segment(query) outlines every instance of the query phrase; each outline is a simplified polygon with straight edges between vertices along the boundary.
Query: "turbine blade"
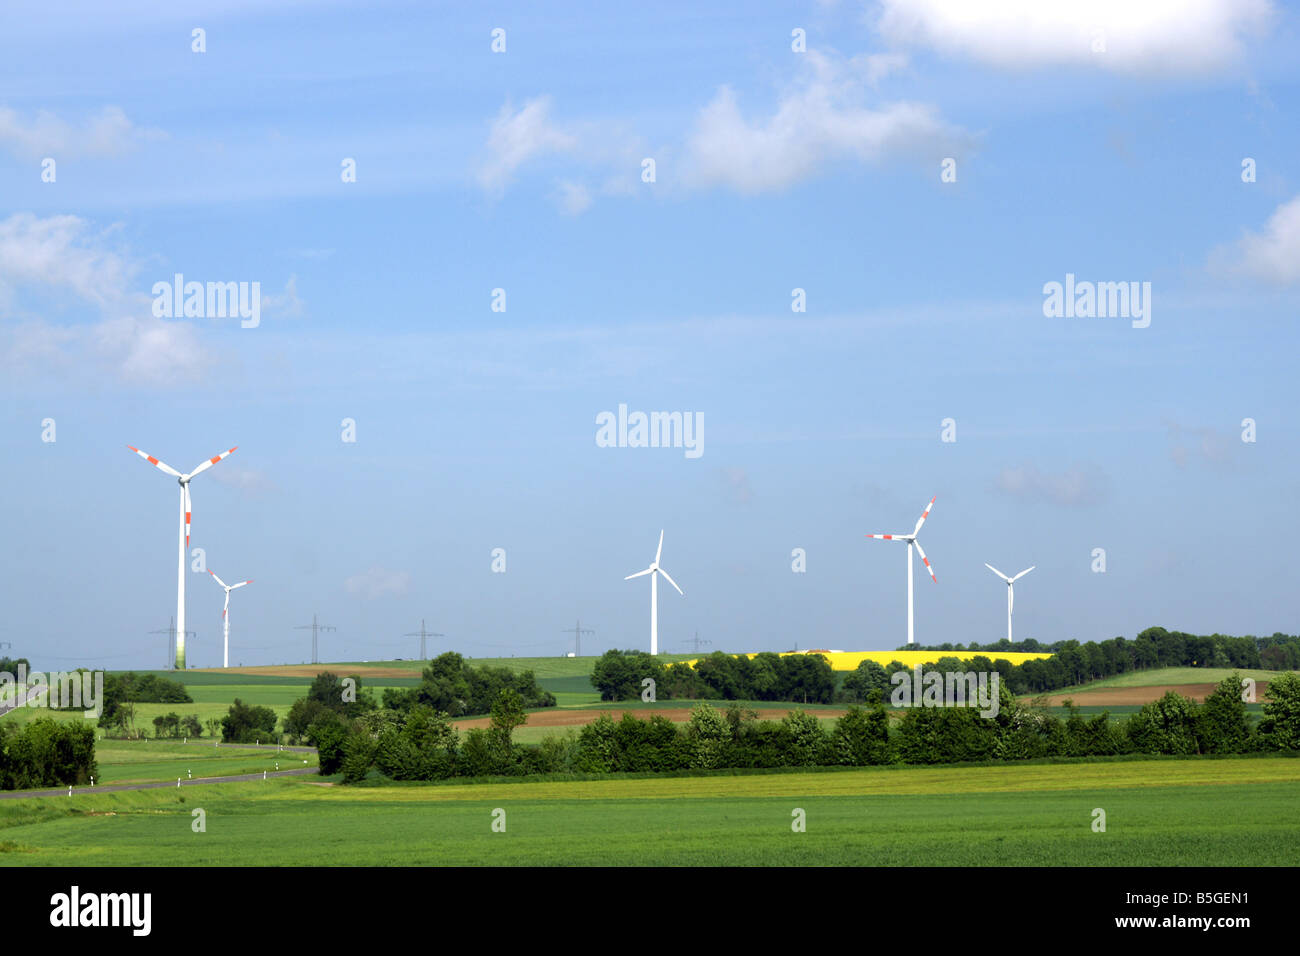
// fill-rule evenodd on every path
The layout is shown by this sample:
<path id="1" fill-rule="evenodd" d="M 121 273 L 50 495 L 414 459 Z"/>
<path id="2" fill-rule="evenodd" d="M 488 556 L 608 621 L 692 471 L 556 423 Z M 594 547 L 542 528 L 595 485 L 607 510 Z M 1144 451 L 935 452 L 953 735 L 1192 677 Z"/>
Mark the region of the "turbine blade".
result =
<path id="1" fill-rule="evenodd" d="M 1008 610 L 1009 616 L 1012 612 L 1014 603 L 1014 589 L 1013 585 L 1009 585 L 1008 594 Z"/>
<path id="2" fill-rule="evenodd" d="M 195 468 L 190 474 L 190 477 L 200 474 L 208 469 L 221 460 L 228 456 L 236 450 L 237 446 L 216 456 L 206 460 Z"/>
<path id="3" fill-rule="evenodd" d="M 181 476 L 179 472 L 152 456 L 132 446 L 127 445 L 128 448 L 147 461 L 166 473 L 174 477 L 180 478 Z"/>
<path id="4" fill-rule="evenodd" d="M 185 533 L 187 552 L 190 544 L 192 507 L 188 481 L 183 485 L 185 520 Z"/>
<path id="5" fill-rule="evenodd" d="M 866 537 L 885 540 L 907 540 L 908 536 L 903 534 L 868 534 Z"/>
<path id="6" fill-rule="evenodd" d="M 937 579 L 935 576 L 934 571 L 920 544 L 916 541 L 910 542 L 915 546 L 927 570 L 930 574 L 933 580 L 937 583 Z"/>
<path id="7" fill-rule="evenodd" d="M 1011 579 L 1012 581 L 1017 580 L 1034 569 L 1037 566 L 1032 566 L 1024 570 L 1016 575 Z"/>
<path id="8" fill-rule="evenodd" d="M 937 497 L 936 494 L 926 506 L 916 525 L 912 534 L 915 536 L 919 531 L 927 519 L 930 512 Z"/>
<path id="9" fill-rule="evenodd" d="M 236 584 L 231 586 L 231 590 L 237 589 L 253 582 L 251 579 Z"/>
<path id="10" fill-rule="evenodd" d="M 667 572 L 660 568 L 659 573 L 663 575 L 668 582 L 684 597 L 684 593 Z"/>
<path id="11" fill-rule="evenodd" d="M 225 582 L 221 579 L 209 568 L 209 573 L 216 581 L 220 585 L 224 588 L 226 587 Z"/>
<path id="12" fill-rule="evenodd" d="M 661 528 L 661 533 L 654 563 L 658 564 L 660 560 L 664 535 L 664 532 Z"/>
<path id="13" fill-rule="evenodd" d="M 996 574 L 1005 581 L 1009 582 L 1014 579 L 1010 579 L 1004 574 L 997 569 L 987 563 L 984 565 Z"/>
<path id="14" fill-rule="evenodd" d="M 626 576 L 624 580 L 629 580 L 652 573 L 655 568 L 651 567 L 641 572 Z"/>

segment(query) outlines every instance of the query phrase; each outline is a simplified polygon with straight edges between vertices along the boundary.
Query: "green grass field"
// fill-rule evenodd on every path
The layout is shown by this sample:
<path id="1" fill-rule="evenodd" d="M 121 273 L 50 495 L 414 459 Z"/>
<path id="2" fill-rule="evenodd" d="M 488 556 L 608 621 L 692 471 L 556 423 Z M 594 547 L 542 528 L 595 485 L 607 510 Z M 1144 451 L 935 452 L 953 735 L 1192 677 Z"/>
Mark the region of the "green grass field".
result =
<path id="1" fill-rule="evenodd" d="M 844 772 L 439 785 L 395 785 L 355 788 L 317 786 L 304 777 L 196 788 L 0 801 L 0 863 L 11 865 L 853 865 L 1160 865 L 1291 866 L 1300 855 L 1300 822 L 1293 812 L 1300 794 L 1300 759 L 1247 758 L 1218 760 L 1149 760 L 986 767 L 872 768 Z M 1107 832 L 1092 832 L 1094 808 L 1107 812 Z M 190 829 L 195 807 L 206 811 L 206 833 Z M 806 813 L 806 833 L 791 832 L 795 808 Z M 505 810 L 506 832 L 490 829 L 495 808 Z"/>
<path id="2" fill-rule="evenodd" d="M 96 742 L 96 757 L 100 772 L 96 784 L 130 783 L 174 780 L 192 774 L 194 778 L 230 775 L 259 772 L 290 769 L 318 765 L 315 753 L 279 752 L 269 749 L 222 747 L 161 741 L 128 741 L 109 740 Z"/>

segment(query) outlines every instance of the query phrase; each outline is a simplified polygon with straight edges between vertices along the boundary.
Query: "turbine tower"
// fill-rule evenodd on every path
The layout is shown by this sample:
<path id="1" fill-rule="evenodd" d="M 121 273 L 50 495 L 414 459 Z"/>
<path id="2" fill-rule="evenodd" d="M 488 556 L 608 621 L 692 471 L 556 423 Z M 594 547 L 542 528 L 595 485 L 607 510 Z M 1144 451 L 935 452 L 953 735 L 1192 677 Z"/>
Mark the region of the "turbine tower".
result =
<path id="1" fill-rule="evenodd" d="M 625 581 L 646 575 L 651 575 L 651 621 L 650 625 L 651 643 L 651 655 L 657 655 L 658 651 L 657 618 L 657 579 L 660 574 L 684 597 L 684 593 L 668 573 L 659 566 L 662 549 L 664 533 L 662 529 L 655 559 L 647 569 L 625 577 Z"/>
<path id="2" fill-rule="evenodd" d="M 1032 566 L 1009 578 L 1004 574 L 989 564 L 985 563 L 987 567 L 1005 581 L 1008 587 L 1007 598 L 1007 641 L 1012 643 L 1012 612 L 1014 600 L 1014 582 L 1033 570 L 1037 566 Z"/>
<path id="3" fill-rule="evenodd" d="M 225 603 L 223 607 L 223 626 L 224 634 L 223 657 L 223 668 L 228 668 L 229 630 L 228 608 L 231 591 L 251 583 L 251 579 L 232 585 L 227 585 L 209 568 L 209 573 L 214 579 L 225 591 Z"/>
<path id="4" fill-rule="evenodd" d="M 176 648 L 175 667 L 179 670 L 185 670 L 185 574 L 187 553 L 189 545 L 191 520 L 191 504 L 189 484 L 192 479 L 235 451 L 234 447 L 225 452 L 206 460 L 189 473 L 182 474 L 159 460 L 128 444 L 129 449 L 167 474 L 176 478 L 180 487 L 180 512 L 178 578 L 178 606 L 176 624 Z"/>
<path id="5" fill-rule="evenodd" d="M 419 636 L 421 638 L 420 649 L 420 656 L 421 660 L 428 660 L 426 650 L 426 640 L 428 636 L 440 637 L 444 637 L 444 634 L 426 631 L 424 618 L 421 621 L 421 630 L 418 632 L 408 632 L 402 636 L 409 637 Z"/>
<path id="6" fill-rule="evenodd" d="M 918 552 L 933 580 L 937 583 L 933 569 L 917 539 L 917 535 L 928 516 L 937 497 L 936 495 L 925 508 L 911 534 L 871 534 L 866 537 L 887 540 L 895 540 L 907 542 L 908 548 L 907 576 L 908 612 L 907 644 L 914 644 L 913 562 L 912 555 L 913 547 Z"/>

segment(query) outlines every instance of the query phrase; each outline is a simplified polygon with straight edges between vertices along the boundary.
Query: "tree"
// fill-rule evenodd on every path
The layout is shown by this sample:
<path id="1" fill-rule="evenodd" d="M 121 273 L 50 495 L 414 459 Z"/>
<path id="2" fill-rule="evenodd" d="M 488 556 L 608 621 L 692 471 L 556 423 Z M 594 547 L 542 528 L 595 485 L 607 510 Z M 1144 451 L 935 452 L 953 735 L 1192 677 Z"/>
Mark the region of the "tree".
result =
<path id="1" fill-rule="evenodd" d="M 220 733 L 222 725 L 220 718 L 214 717 L 207 719 L 204 723 L 210 737 L 215 737 Z"/>
<path id="2" fill-rule="evenodd" d="M 1282 673 L 1268 684 L 1267 697 L 1263 705 L 1264 715 L 1259 728 L 1260 740 L 1270 749 L 1295 751 L 1300 750 L 1300 675 L 1292 673 Z"/>
<path id="3" fill-rule="evenodd" d="M 1197 716 L 1197 735 L 1204 753 L 1241 753 L 1249 749 L 1251 737 L 1251 726 L 1246 705 L 1242 698 L 1241 677 L 1236 671 L 1217 684 L 1214 691 L 1207 696 Z"/>
<path id="4" fill-rule="evenodd" d="M 863 660 L 844 680 L 842 691 L 844 699 L 854 702 L 876 703 L 883 704 L 887 698 L 887 692 L 890 686 L 889 677 L 884 667 L 871 660 Z"/>
<path id="5" fill-rule="evenodd" d="M 883 706 L 878 703 L 867 709 L 851 706 L 836 723 L 832 738 L 834 760 L 843 765 L 858 766 L 888 763 L 890 756 L 888 725 L 888 716 Z"/>
<path id="6" fill-rule="evenodd" d="M 237 697 L 230 708 L 227 716 L 222 719 L 222 732 L 224 742 L 247 743 L 260 741 L 273 742 L 275 737 L 276 716 L 274 711 L 266 707 L 246 705 Z"/>
<path id="7" fill-rule="evenodd" d="M 511 746 L 513 730 L 527 721 L 522 698 L 513 688 L 504 688 L 499 693 L 491 708 L 491 727 L 500 747 L 508 752 Z"/>

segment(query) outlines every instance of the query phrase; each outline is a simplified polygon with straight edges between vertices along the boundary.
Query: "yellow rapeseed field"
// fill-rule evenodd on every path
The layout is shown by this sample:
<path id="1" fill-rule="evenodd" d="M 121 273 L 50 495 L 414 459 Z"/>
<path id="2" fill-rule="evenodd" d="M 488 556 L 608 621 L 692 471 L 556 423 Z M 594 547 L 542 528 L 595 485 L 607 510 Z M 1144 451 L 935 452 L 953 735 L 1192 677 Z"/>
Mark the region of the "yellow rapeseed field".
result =
<path id="1" fill-rule="evenodd" d="M 788 656 L 792 654 L 819 653 L 828 660 L 834 671 L 853 671 L 864 660 L 870 660 L 884 666 L 894 661 L 898 661 L 909 667 L 933 663 L 942 657 L 955 657 L 966 659 L 975 656 L 984 656 L 993 660 L 1004 659 L 1017 666 L 1027 660 L 1049 658 L 1051 653 L 1038 652 L 975 651 L 977 652 L 903 651 L 831 651 L 785 652 L 779 656 Z M 698 658 L 684 662 L 694 666 Z M 751 653 L 746 657 L 753 658 L 757 654 Z"/>

